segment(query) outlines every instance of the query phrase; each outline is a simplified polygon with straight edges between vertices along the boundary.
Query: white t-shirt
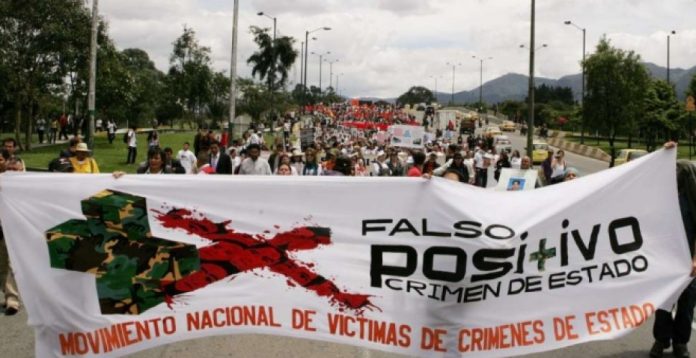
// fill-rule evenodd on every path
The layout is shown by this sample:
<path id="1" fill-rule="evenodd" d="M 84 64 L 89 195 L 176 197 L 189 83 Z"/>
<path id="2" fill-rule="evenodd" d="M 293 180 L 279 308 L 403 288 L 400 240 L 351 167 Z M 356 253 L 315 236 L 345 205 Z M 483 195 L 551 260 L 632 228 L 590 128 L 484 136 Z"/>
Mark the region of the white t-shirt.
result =
<path id="1" fill-rule="evenodd" d="M 246 158 L 241 164 L 240 175 L 272 175 L 269 163 L 263 158 L 258 158 L 255 162 L 250 158 Z"/>
<path id="2" fill-rule="evenodd" d="M 521 167 L 521 158 L 515 157 L 514 157 L 510 159 L 511 167 L 513 169 L 520 169 Z"/>
<path id="3" fill-rule="evenodd" d="M 474 156 L 474 160 L 475 166 L 477 169 L 484 169 L 484 156 L 482 152 L 478 150 Z"/>
<path id="4" fill-rule="evenodd" d="M 132 129 L 128 131 L 128 146 L 131 147 L 137 147 L 137 136 L 135 132 Z"/>
<path id="5" fill-rule="evenodd" d="M 185 170 L 186 174 L 193 174 L 197 159 L 196 157 L 191 150 L 182 150 L 177 153 L 177 157 L 179 160 L 182 166 Z"/>

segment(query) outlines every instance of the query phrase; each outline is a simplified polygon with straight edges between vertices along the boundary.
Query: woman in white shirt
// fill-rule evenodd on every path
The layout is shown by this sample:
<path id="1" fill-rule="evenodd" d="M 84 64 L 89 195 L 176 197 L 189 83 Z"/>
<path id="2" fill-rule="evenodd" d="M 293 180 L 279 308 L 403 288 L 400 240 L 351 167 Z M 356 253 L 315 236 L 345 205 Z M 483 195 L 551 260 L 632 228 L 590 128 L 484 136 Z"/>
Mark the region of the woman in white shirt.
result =
<path id="1" fill-rule="evenodd" d="M 551 179 L 551 184 L 554 184 L 563 181 L 564 177 L 567 167 L 567 163 L 566 163 L 563 150 L 558 150 L 552 161 L 551 166 L 552 170 Z"/>
<path id="2" fill-rule="evenodd" d="M 521 165 L 521 156 L 519 151 L 518 150 L 514 150 L 512 153 L 510 160 L 511 168 L 514 169 L 520 169 Z"/>

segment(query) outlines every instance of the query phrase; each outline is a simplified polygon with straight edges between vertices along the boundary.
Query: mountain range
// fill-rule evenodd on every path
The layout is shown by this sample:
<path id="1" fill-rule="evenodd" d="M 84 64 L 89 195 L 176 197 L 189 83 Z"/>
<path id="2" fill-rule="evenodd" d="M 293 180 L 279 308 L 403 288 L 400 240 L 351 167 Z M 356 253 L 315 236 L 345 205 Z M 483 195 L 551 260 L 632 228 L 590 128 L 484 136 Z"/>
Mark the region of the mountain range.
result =
<path id="1" fill-rule="evenodd" d="M 528 75 L 509 73 L 483 84 L 483 100 L 487 103 L 498 103 L 507 100 L 523 100 L 527 97 L 528 89 Z M 536 77 L 535 86 L 545 85 L 550 86 L 571 87 L 576 99 L 581 99 L 582 75 L 578 73 L 555 79 Z M 684 101 L 687 89 L 691 80 L 696 73 L 696 66 L 689 69 L 674 68 L 670 70 L 670 80 L 676 87 L 678 98 Z M 473 103 L 478 101 L 480 86 L 473 90 L 454 93 L 454 103 Z M 643 63 L 652 77 L 658 79 L 666 79 L 666 68 L 650 63 Z M 450 102 L 452 95 L 451 93 L 436 92 L 436 97 L 439 103 L 446 103 Z M 395 102 L 395 98 L 381 99 L 389 102 Z M 379 100 L 373 97 L 368 100 Z"/>

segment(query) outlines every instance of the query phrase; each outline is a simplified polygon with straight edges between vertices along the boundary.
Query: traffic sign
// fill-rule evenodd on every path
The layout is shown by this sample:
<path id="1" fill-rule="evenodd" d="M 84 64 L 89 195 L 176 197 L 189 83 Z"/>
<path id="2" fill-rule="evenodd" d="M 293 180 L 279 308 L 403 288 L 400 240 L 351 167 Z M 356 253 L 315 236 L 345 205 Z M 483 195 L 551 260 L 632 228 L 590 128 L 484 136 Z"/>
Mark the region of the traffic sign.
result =
<path id="1" fill-rule="evenodd" d="M 693 96 L 688 96 L 686 100 L 686 111 L 688 112 L 692 112 L 696 111 L 696 104 L 695 100 Z"/>

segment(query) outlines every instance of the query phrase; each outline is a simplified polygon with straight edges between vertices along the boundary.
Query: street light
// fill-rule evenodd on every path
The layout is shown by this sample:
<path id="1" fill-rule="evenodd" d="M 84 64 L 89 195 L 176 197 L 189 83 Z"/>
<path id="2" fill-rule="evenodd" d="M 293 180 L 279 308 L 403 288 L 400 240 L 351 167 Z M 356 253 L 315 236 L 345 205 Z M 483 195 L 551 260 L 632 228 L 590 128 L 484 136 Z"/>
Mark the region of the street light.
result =
<path id="1" fill-rule="evenodd" d="M 336 60 L 331 61 L 327 59 L 324 59 L 325 62 L 329 63 L 330 67 L 330 83 L 329 87 L 331 87 L 335 91 L 335 88 L 333 88 L 333 64 L 339 62 L 339 59 L 334 59 Z"/>
<path id="2" fill-rule="evenodd" d="M 531 0 L 531 15 L 530 44 L 529 48 L 530 54 L 529 67 L 529 81 L 528 96 L 529 100 L 528 111 L 527 151 L 527 156 L 532 156 L 533 152 L 534 115 L 534 85 L 535 87 L 534 73 L 535 40 L 535 0 Z"/>
<path id="3" fill-rule="evenodd" d="M 478 57 L 475 55 L 471 57 L 474 59 L 479 59 L 480 61 L 480 82 L 479 105 L 481 109 L 481 113 L 482 112 L 483 104 L 482 96 L 483 92 L 483 62 L 487 60 L 491 60 L 494 58 L 492 57 Z"/>
<path id="4" fill-rule="evenodd" d="M 670 78 L 670 36 L 672 35 L 676 35 L 676 31 L 672 30 L 670 34 L 668 34 L 667 39 L 667 71 L 666 75 L 667 83 L 671 85 Z"/>
<path id="5" fill-rule="evenodd" d="M 264 13 L 263 11 L 257 13 L 258 16 L 264 16 L 269 18 L 273 20 L 274 28 L 274 34 L 273 39 L 275 42 L 276 38 L 276 32 L 277 18 Z"/>
<path id="6" fill-rule="evenodd" d="M 344 73 L 339 73 L 341 74 L 337 74 L 336 79 L 336 93 L 339 97 L 340 96 L 339 85 L 339 80 L 341 76 L 344 76 Z"/>
<path id="7" fill-rule="evenodd" d="M 239 7 L 239 0 L 234 0 L 233 11 L 232 37 L 231 50 L 230 84 L 229 109 L 229 114 L 228 133 L 229 143 L 231 143 L 233 139 L 233 124 L 236 117 L 236 102 L 237 90 L 236 85 L 237 63 L 237 52 L 238 40 L 237 35 Z"/>
<path id="8" fill-rule="evenodd" d="M 439 80 L 440 76 L 429 76 L 429 78 L 434 79 L 435 83 L 434 91 L 434 95 L 436 102 L 440 102 L 438 100 L 437 91 L 438 93 L 438 78 Z"/>
<path id="9" fill-rule="evenodd" d="M 304 74 L 306 70 L 306 65 L 304 56 L 305 50 L 305 41 L 301 42 L 301 50 L 300 54 L 301 64 L 301 68 L 300 81 L 303 86 L 304 84 L 304 78 L 305 78 Z M 318 37 L 313 37 L 310 39 L 316 41 Z"/>
<path id="10" fill-rule="evenodd" d="M 542 45 L 537 47 L 536 49 L 535 47 L 535 51 L 537 51 L 537 52 L 542 49 L 545 48 L 549 47 L 548 46 L 547 44 L 542 44 Z M 522 43 L 519 47 L 522 49 L 526 49 L 528 47 L 523 44 Z"/>
<path id="11" fill-rule="evenodd" d="M 564 22 L 566 26 L 569 25 L 574 27 L 582 31 L 583 37 L 582 60 L 582 82 L 581 93 L 582 101 L 581 124 L 581 133 L 580 144 L 584 144 L 585 117 L 584 104 L 586 91 L 585 93 L 586 71 L 585 67 L 586 49 L 586 28 L 577 25 L 569 20 Z"/>
<path id="12" fill-rule="evenodd" d="M 266 14 L 262 11 L 257 13 L 258 16 L 264 16 L 273 20 L 273 42 L 272 49 L 276 49 L 275 48 L 277 21 L 276 17 L 273 17 Z M 271 69 L 269 77 L 270 80 L 268 86 L 269 91 L 272 91 L 275 80 L 275 62 L 271 64 Z"/>
<path id="13" fill-rule="evenodd" d="M 452 66 L 452 85 L 451 102 L 452 106 L 454 103 L 455 83 L 455 75 L 456 67 L 458 66 L 462 66 L 462 64 L 460 63 L 453 63 L 447 62 L 448 67 L 449 66 Z"/>
<path id="14" fill-rule="evenodd" d="M 329 31 L 332 29 L 329 27 L 321 27 L 310 31 L 306 31 L 305 40 L 305 50 L 304 57 L 305 61 L 304 82 L 303 84 L 306 89 L 307 86 L 307 82 L 308 62 L 307 64 L 308 56 L 309 34 L 315 32 L 323 30 L 324 31 Z"/>
<path id="15" fill-rule="evenodd" d="M 328 51 L 324 53 L 319 53 L 311 52 L 312 56 L 313 55 L 319 56 L 320 72 L 319 70 L 319 92 L 322 93 L 322 80 L 323 56 L 331 54 L 331 53 L 332 52 Z"/>

